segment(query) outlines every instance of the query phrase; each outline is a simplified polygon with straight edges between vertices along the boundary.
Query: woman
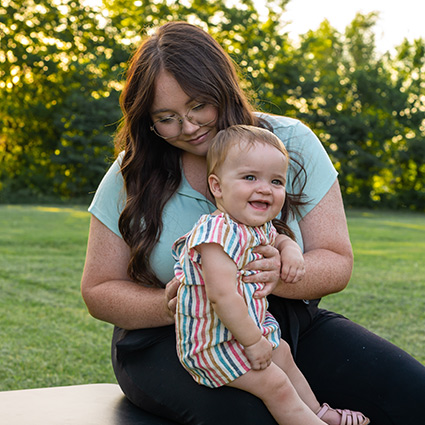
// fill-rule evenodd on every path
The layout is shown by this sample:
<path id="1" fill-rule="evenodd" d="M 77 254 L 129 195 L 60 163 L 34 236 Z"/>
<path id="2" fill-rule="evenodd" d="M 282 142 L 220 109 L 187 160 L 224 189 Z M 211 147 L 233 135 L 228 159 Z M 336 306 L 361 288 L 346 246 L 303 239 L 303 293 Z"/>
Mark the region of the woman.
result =
<path id="1" fill-rule="evenodd" d="M 405 425 L 421 423 L 422 417 L 420 407 L 425 391 L 425 367 L 401 350 L 341 316 L 318 308 L 319 298 L 345 289 L 351 275 L 353 259 L 336 172 L 319 142 L 312 132 L 296 120 L 255 114 L 240 88 L 234 67 L 222 48 L 206 33 L 195 26 L 179 22 L 166 24 L 153 36 L 144 42 L 132 59 L 121 101 L 125 119 L 117 138 L 117 146 L 124 150 L 104 178 L 90 207 L 92 215 L 86 262 L 82 280 L 82 293 L 91 315 L 115 325 L 112 347 L 112 359 L 117 379 L 127 397 L 138 406 L 155 414 L 183 424 L 275 424 L 274 420 L 260 400 L 249 394 L 230 388 L 211 389 L 198 386 L 181 366 L 176 355 L 174 325 L 175 299 L 178 283 L 173 277 L 172 243 L 189 230 L 201 215 L 215 210 L 213 199 L 207 188 L 205 156 L 211 140 L 218 131 L 236 123 L 267 127 L 280 137 L 293 157 L 299 158 L 301 166 L 293 162 L 288 174 L 288 192 L 304 195 L 297 210 L 287 220 L 304 252 L 306 276 L 295 285 L 279 280 L 280 253 L 271 246 L 258 247 L 258 252 L 265 257 L 251 264 L 250 268 L 260 270 L 254 280 L 266 283 L 265 289 L 256 296 L 269 296 L 270 311 L 279 322 L 284 339 L 290 344 L 295 360 L 320 402 L 349 406 L 366 414 L 374 425 L 394 424 Z"/>

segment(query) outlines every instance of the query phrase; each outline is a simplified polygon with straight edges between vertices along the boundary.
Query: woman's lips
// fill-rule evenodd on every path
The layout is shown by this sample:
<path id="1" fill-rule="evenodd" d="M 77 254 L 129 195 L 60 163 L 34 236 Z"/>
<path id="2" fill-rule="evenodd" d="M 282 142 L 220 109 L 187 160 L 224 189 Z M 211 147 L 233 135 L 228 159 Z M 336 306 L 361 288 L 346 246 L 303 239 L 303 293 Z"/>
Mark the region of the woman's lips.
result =
<path id="1" fill-rule="evenodd" d="M 204 142 L 208 136 L 209 132 L 207 132 L 198 137 L 187 141 L 187 143 L 188 143 L 192 145 L 196 145 L 200 144 Z"/>

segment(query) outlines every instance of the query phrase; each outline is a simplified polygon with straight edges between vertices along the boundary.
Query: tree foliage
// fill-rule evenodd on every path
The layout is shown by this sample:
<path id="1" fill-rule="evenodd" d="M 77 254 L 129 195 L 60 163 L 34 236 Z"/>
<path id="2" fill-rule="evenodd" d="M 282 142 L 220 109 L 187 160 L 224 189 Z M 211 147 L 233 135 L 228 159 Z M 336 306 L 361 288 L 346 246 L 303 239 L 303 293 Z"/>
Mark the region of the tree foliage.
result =
<path id="1" fill-rule="evenodd" d="M 345 201 L 348 205 L 363 206 L 407 207 L 424 211 L 425 182 L 424 178 L 425 120 L 424 40 L 417 40 L 411 44 L 406 40 L 398 47 L 396 56 L 388 54 L 379 56 L 375 50 L 373 27 L 378 16 L 374 13 L 366 15 L 358 14 L 342 35 L 325 20 L 317 30 L 308 32 L 301 37 L 299 46 L 289 49 L 286 56 L 279 56 L 271 73 L 271 90 L 267 93 L 273 113 L 281 113 L 301 119 L 313 128 L 326 148 L 340 174 L 340 182 Z"/>
<path id="2" fill-rule="evenodd" d="M 1 39 L 0 58 L 0 125 L 2 129 L 0 141 L 2 197 L 8 200 L 29 197 L 30 201 L 46 198 L 81 196 L 87 189 L 87 182 L 98 178 L 100 170 L 104 170 L 105 158 L 111 155 L 110 142 L 112 126 L 120 117 L 117 105 L 118 87 L 115 81 L 127 56 L 124 49 L 115 43 L 115 29 L 100 26 L 95 13 L 78 2 L 25 0 L 19 3 L 7 0 L 0 8 L 0 35 Z"/>
<path id="3" fill-rule="evenodd" d="M 360 206 L 406 207 L 425 210 L 425 63 L 425 42 L 421 39 L 410 42 L 406 40 L 392 53 L 379 54 L 376 50 L 373 30 L 378 14 L 357 14 L 344 33 L 340 33 L 326 21 L 294 41 L 289 39 L 283 23 L 285 7 L 289 0 L 267 1 L 268 16 L 260 17 L 252 0 L 233 2 L 222 0 L 149 1 L 103 0 L 103 8 L 95 9 L 74 0 L 24 0 L 20 2 L 5 0 L 0 8 L 0 161 L 0 199 L 4 202 L 38 200 L 51 197 L 76 200 L 95 189 L 113 152 L 112 137 L 120 117 L 118 98 L 127 60 L 142 38 L 156 27 L 170 20 L 184 20 L 201 26 L 219 41 L 239 66 L 245 88 L 260 110 L 300 118 L 315 131 L 327 150 L 340 174 L 340 181 L 346 204 Z"/>

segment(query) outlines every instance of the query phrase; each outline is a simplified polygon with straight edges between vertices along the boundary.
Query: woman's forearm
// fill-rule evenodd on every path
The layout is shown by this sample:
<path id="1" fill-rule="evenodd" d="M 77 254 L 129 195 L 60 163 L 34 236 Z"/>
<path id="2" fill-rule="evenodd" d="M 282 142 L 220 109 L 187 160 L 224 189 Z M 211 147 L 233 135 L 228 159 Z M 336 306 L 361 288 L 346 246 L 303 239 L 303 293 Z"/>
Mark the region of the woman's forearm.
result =
<path id="1" fill-rule="evenodd" d="M 92 217 L 90 228 L 86 259 L 81 285 L 82 296 L 90 313 L 96 318 L 113 324 L 126 329 L 133 329 L 162 326 L 174 323 L 174 317 L 167 307 L 167 300 L 164 289 L 143 286 L 129 280 L 127 273 L 127 267 L 130 256 L 129 248 L 121 238 L 115 234 L 96 218 Z"/>
<path id="2" fill-rule="evenodd" d="M 296 283 L 288 283 L 280 282 L 273 292 L 273 294 L 286 298 L 293 299 L 316 299 L 343 290 L 347 285 L 351 275 L 353 262 L 350 253 L 345 255 L 322 249 L 318 249 L 307 252 L 304 256 L 305 260 L 305 277 Z"/>
<path id="3" fill-rule="evenodd" d="M 338 183 L 336 180 L 322 200 L 299 222 L 304 244 L 305 275 L 303 279 L 294 284 L 280 283 L 273 293 L 283 297 L 295 299 L 314 299 L 343 290 L 347 285 L 351 276 L 353 265 L 353 256 L 342 199 Z"/>
<path id="4" fill-rule="evenodd" d="M 174 320 L 173 315 L 167 307 L 164 289 L 144 287 L 133 282 L 127 281 L 108 281 L 90 288 L 89 290 L 83 291 L 83 297 L 89 311 L 92 316 L 100 320 L 108 322 L 125 329 L 135 329 L 164 326 L 173 324 Z"/>

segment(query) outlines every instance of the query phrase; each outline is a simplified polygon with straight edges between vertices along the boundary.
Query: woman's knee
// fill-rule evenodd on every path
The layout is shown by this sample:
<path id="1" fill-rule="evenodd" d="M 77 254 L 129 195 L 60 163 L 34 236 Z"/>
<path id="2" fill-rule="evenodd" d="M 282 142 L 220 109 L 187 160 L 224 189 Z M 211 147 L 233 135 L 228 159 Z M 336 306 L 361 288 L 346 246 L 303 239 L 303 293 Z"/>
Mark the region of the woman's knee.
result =
<path id="1" fill-rule="evenodd" d="M 180 423 L 190 424 L 221 425 L 233 425 L 238 422 L 247 425 L 275 425 L 275 422 L 260 399 L 246 392 L 231 388 L 225 387 L 213 389 L 198 385 L 189 374 L 181 365 L 166 342 L 162 341 L 143 351 L 127 354 L 119 366 L 118 380 L 125 389 L 125 393 L 134 404 L 159 416 L 163 416 Z"/>

